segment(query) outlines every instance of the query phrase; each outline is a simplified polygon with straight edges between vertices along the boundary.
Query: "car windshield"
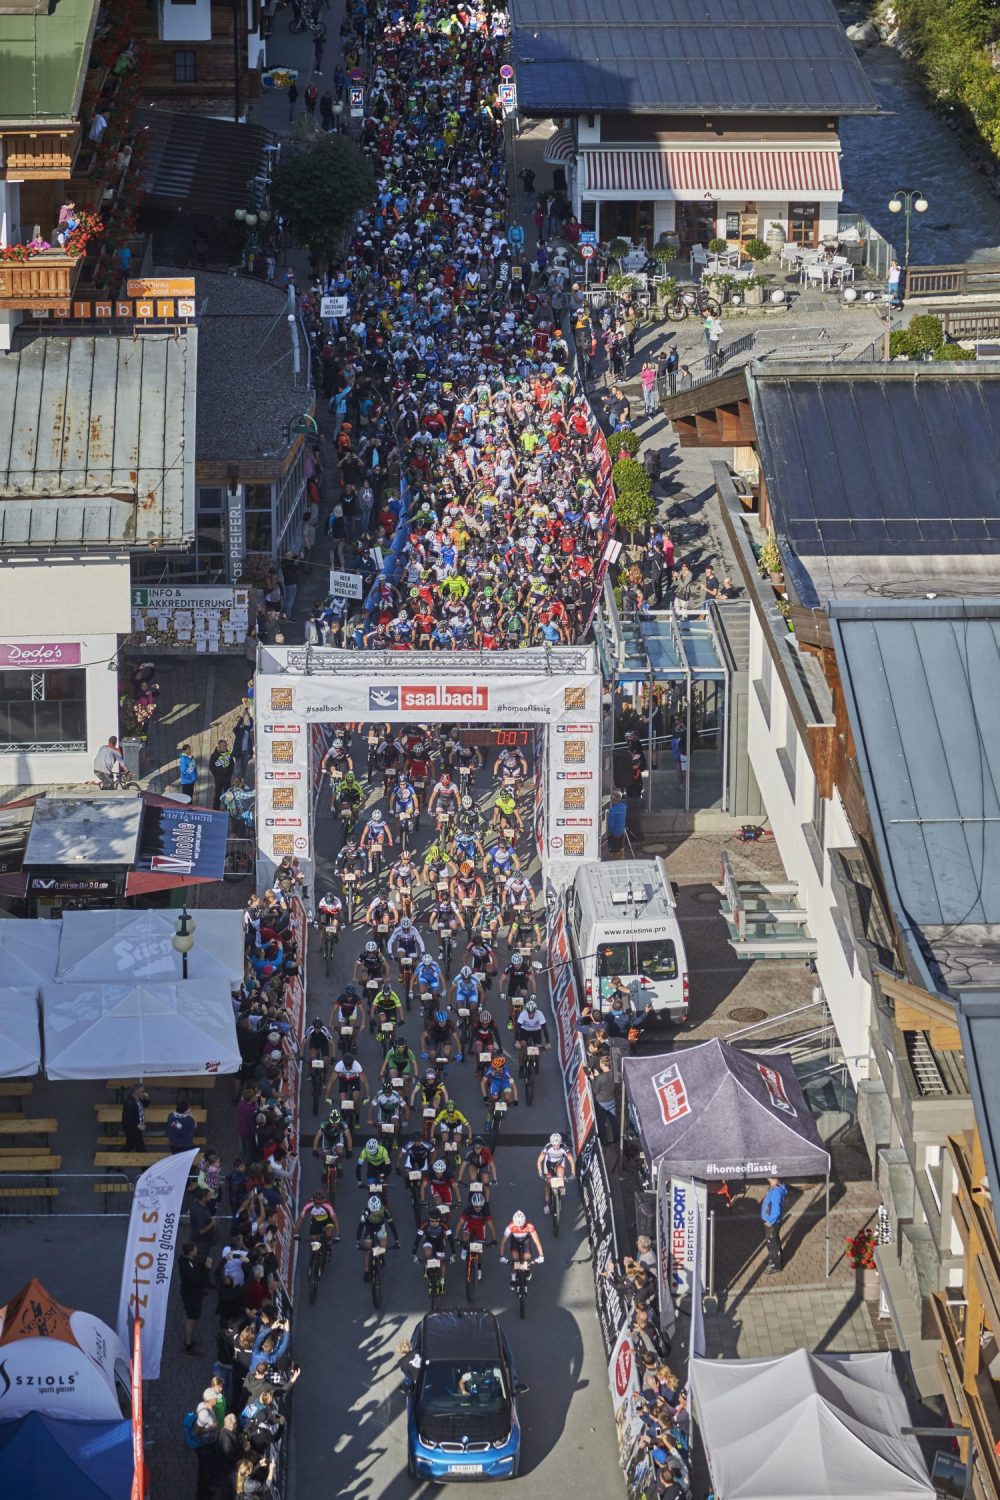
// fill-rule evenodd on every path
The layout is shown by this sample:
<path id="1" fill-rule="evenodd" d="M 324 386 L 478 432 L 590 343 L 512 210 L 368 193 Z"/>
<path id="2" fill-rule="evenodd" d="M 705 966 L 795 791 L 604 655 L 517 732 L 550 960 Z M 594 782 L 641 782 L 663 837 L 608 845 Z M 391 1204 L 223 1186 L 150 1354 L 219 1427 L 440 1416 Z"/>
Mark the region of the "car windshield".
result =
<path id="1" fill-rule="evenodd" d="M 498 1415 L 506 1410 L 508 1400 L 503 1371 L 498 1363 L 458 1361 L 432 1361 L 424 1369 L 420 1400 L 421 1416 L 449 1415 L 464 1411 L 475 1415 Z"/>
<path id="2" fill-rule="evenodd" d="M 637 973 L 651 981 L 669 981 L 677 978 L 678 970 L 676 950 L 672 940 L 666 938 L 657 940 L 639 941 L 636 945 L 638 966 Z"/>

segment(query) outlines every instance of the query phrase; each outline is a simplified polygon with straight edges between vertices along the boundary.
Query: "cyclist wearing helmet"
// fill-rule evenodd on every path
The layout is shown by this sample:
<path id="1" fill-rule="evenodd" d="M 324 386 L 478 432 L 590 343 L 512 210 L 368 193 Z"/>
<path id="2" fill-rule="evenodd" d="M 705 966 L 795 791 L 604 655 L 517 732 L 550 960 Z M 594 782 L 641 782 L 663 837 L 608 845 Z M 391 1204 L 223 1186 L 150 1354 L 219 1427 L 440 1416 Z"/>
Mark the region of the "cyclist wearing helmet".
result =
<path id="1" fill-rule="evenodd" d="M 445 982 L 437 961 L 425 952 L 414 970 L 414 983 L 420 995 L 428 994 L 435 999 L 443 997 L 445 990 Z"/>
<path id="2" fill-rule="evenodd" d="M 493 1057 L 489 1070 L 483 1076 L 481 1090 L 483 1099 L 489 1103 L 497 1100 L 508 1099 L 516 1106 L 519 1102 L 517 1087 L 508 1066 L 506 1058 L 502 1055 Z"/>
<path id="3" fill-rule="evenodd" d="M 400 821 L 401 825 L 406 822 L 412 831 L 416 828 L 420 809 L 418 796 L 410 780 L 402 772 L 398 778 L 390 799 L 390 809 Z"/>
<path id="4" fill-rule="evenodd" d="M 534 997 L 529 997 L 516 1017 L 515 1036 L 515 1046 L 520 1059 L 519 1076 L 524 1076 L 525 1048 L 528 1044 L 544 1046 L 545 1050 L 549 1050 L 550 1045 L 546 1019 Z"/>
<path id="5" fill-rule="evenodd" d="M 505 1252 L 510 1243 L 510 1258 L 513 1266 L 524 1264 L 530 1267 L 532 1258 L 531 1253 L 532 1243 L 535 1250 L 535 1258 L 539 1264 L 544 1263 L 544 1256 L 537 1230 L 522 1211 L 517 1210 L 505 1230 L 500 1246 L 500 1263 L 506 1263 L 508 1258 Z M 512 1284 L 515 1279 L 512 1271 Z"/>
<path id="6" fill-rule="evenodd" d="M 433 1122 L 433 1133 L 436 1138 L 458 1138 L 464 1145 L 465 1137 L 471 1137 L 471 1125 L 452 1098 L 448 1098 Z"/>
<path id="7" fill-rule="evenodd" d="M 508 879 L 521 869 L 520 862 L 509 835 L 505 831 L 501 830 L 498 840 L 487 852 L 487 873 L 492 879 L 495 892 L 502 891 Z"/>
<path id="8" fill-rule="evenodd" d="M 447 930 L 454 934 L 458 929 L 460 919 L 458 909 L 449 895 L 441 895 L 435 902 L 428 916 L 428 926 L 440 936 Z"/>
<path id="9" fill-rule="evenodd" d="M 326 1121 L 322 1122 L 315 1134 L 312 1145 L 313 1156 L 318 1158 L 321 1152 L 351 1158 L 353 1147 L 351 1133 L 344 1121 L 339 1109 L 331 1105 Z"/>
<path id="10" fill-rule="evenodd" d="M 478 1191 L 488 1198 L 490 1189 L 498 1181 L 493 1154 L 487 1145 L 483 1135 L 477 1134 L 472 1137 L 469 1149 L 465 1153 L 459 1176 L 460 1182 L 468 1178 L 472 1191 Z"/>
<path id="11" fill-rule="evenodd" d="M 365 1251 L 365 1266 L 364 1279 L 367 1283 L 371 1277 L 371 1251 L 376 1242 L 383 1248 L 387 1248 L 387 1231 L 391 1231 L 393 1238 L 393 1249 L 399 1249 L 399 1235 L 393 1218 L 383 1198 L 373 1194 L 368 1199 L 360 1217 L 356 1235 L 357 1249 Z"/>
<path id="12" fill-rule="evenodd" d="M 486 991 L 492 989 L 492 979 L 496 972 L 496 963 L 492 945 L 488 936 L 479 925 L 479 920 L 483 907 L 482 903 L 477 911 L 466 952 L 466 957 L 474 974 L 483 974 Z"/>
<path id="13" fill-rule="evenodd" d="M 425 1262 L 433 1257 L 442 1258 L 447 1255 L 453 1260 L 456 1253 L 455 1241 L 447 1219 L 440 1205 L 435 1203 L 430 1206 L 426 1217 L 419 1225 L 412 1252 L 415 1263 L 422 1257 Z"/>
<path id="14" fill-rule="evenodd" d="M 365 795 L 363 789 L 354 774 L 353 770 L 349 770 L 341 779 L 333 782 L 331 793 L 331 811 L 342 819 L 345 829 L 349 826 L 353 828 L 358 810 L 363 804 Z"/>
<path id="15" fill-rule="evenodd" d="M 363 857 L 354 838 L 351 836 L 346 838 L 343 846 L 336 858 L 334 866 L 337 875 L 346 894 L 349 887 L 357 891 L 363 872 Z"/>
<path id="16" fill-rule="evenodd" d="M 471 859 L 464 859 L 461 864 L 458 872 L 451 881 L 450 892 L 453 903 L 461 912 L 467 924 L 471 925 L 472 916 L 477 904 L 485 898 L 485 889 L 482 877 L 477 874 Z"/>
<path id="17" fill-rule="evenodd" d="M 500 749 L 494 767 L 494 778 L 503 785 L 509 785 L 509 789 L 516 792 L 518 781 L 526 778 L 528 774 L 528 765 L 523 752 L 509 745 Z"/>
<path id="18" fill-rule="evenodd" d="M 425 1060 L 430 1056 L 450 1058 L 454 1049 L 456 1060 L 461 1060 L 460 1043 L 454 1022 L 444 1009 L 437 1009 L 431 1013 L 421 1037 L 421 1057 Z"/>
<path id="19" fill-rule="evenodd" d="M 359 1188 L 376 1183 L 385 1183 L 391 1175 L 391 1162 L 388 1150 L 379 1140 L 372 1136 L 366 1141 L 365 1146 L 361 1149 L 356 1167 L 356 1180 Z"/>
<path id="20" fill-rule="evenodd" d="M 494 1220 L 487 1200 L 483 1193 L 474 1187 L 470 1194 L 469 1199 L 460 1216 L 457 1227 L 457 1237 L 462 1246 L 462 1260 L 466 1259 L 470 1240 L 489 1246 L 497 1245 Z"/>
<path id="21" fill-rule="evenodd" d="M 452 781 L 450 772 L 445 770 L 431 792 L 428 802 L 428 812 L 436 815 L 438 830 L 455 818 L 459 807 L 460 795 L 458 786 Z"/>
<path id="22" fill-rule="evenodd" d="M 420 876 L 411 852 L 406 849 L 392 866 L 389 873 L 389 889 L 396 897 L 398 909 L 403 913 L 405 918 L 412 920 L 413 908 L 413 890 L 419 883 Z"/>
<path id="23" fill-rule="evenodd" d="M 484 1066 L 488 1066 L 494 1052 L 502 1052 L 503 1049 L 498 1027 L 490 1011 L 480 1007 L 472 1029 L 469 1047 L 470 1053 L 478 1059 L 480 1075 Z M 485 1063 L 483 1061 L 484 1054 L 490 1054 Z"/>
<path id="24" fill-rule="evenodd" d="M 562 1136 L 558 1133 L 553 1133 L 537 1158 L 536 1168 L 539 1176 L 544 1180 L 545 1190 L 544 1213 L 548 1214 L 550 1210 L 551 1190 L 550 1185 L 554 1176 L 564 1183 L 567 1173 L 572 1178 L 575 1174 L 575 1165 L 572 1155 L 565 1147 Z"/>
<path id="25" fill-rule="evenodd" d="M 383 1030 L 384 1025 L 390 1025 L 394 1028 L 403 1021 L 403 1006 L 400 997 L 393 989 L 389 979 L 386 975 L 382 980 L 377 990 L 371 993 L 369 1012 L 369 1020 L 370 1030 L 383 1038 L 392 1039 L 392 1033 Z"/>
<path id="26" fill-rule="evenodd" d="M 362 832 L 359 848 L 368 856 L 368 873 L 371 874 L 373 869 L 373 856 L 377 850 L 383 853 L 387 847 L 392 847 L 394 841 L 391 829 L 385 821 L 381 810 L 376 808 L 372 813 Z"/>
<path id="27" fill-rule="evenodd" d="M 436 891 L 441 883 L 447 889 L 455 872 L 455 868 L 444 839 L 434 839 L 427 852 L 422 872 L 422 879 L 431 891 Z"/>
<path id="28" fill-rule="evenodd" d="M 445 1090 L 434 1069 L 427 1069 L 412 1093 L 410 1099 L 411 1110 L 422 1115 L 425 1110 L 432 1109 L 437 1113 L 443 1105 L 445 1098 Z"/>
<path id="29" fill-rule="evenodd" d="M 519 834 L 523 832 L 523 823 L 517 807 L 515 794 L 502 786 L 496 795 L 491 825 L 494 830 L 500 829 L 507 831 L 513 823 Z"/>
<path id="30" fill-rule="evenodd" d="M 349 1096 L 353 1099 L 356 1108 L 359 1104 L 362 1090 L 367 1094 L 369 1086 L 365 1073 L 354 1055 L 349 1051 L 345 1050 L 334 1066 L 333 1073 L 342 1102 Z"/>
<path id="31" fill-rule="evenodd" d="M 469 1010 L 471 1016 L 476 1010 L 479 1004 L 479 985 L 470 966 L 465 964 L 452 982 L 452 996 L 451 1001 L 453 1008 Z"/>
<path id="32" fill-rule="evenodd" d="M 322 770 L 329 778 L 331 784 L 332 804 L 335 808 L 337 784 L 346 774 L 353 771 L 353 761 L 341 736 L 336 736 L 323 759 Z"/>
<path id="33" fill-rule="evenodd" d="M 356 988 L 353 984 L 349 984 L 341 994 L 332 1001 L 328 1022 L 330 1028 L 337 1036 L 340 1051 L 353 1051 L 358 1036 L 364 1024 L 364 1012 L 360 1002 Z"/>
<path id="34" fill-rule="evenodd" d="M 308 1059 L 310 1063 L 315 1059 L 328 1062 L 330 1054 L 330 1046 L 334 1039 L 331 1031 L 328 1027 L 324 1026 L 320 1017 L 316 1017 L 312 1021 L 304 1034 L 302 1050 L 303 1054 L 308 1054 Z"/>
<path id="35" fill-rule="evenodd" d="M 366 923 L 371 928 L 376 942 L 382 949 L 386 946 L 389 935 L 394 929 L 398 921 L 398 914 L 385 895 L 378 892 L 366 911 Z"/>
<path id="36" fill-rule="evenodd" d="M 377 1094 L 370 1100 L 368 1126 L 394 1126 L 394 1131 L 384 1131 L 383 1135 L 395 1135 L 397 1140 L 408 1115 L 408 1107 L 401 1094 L 382 1081 Z"/>
<path id="37" fill-rule="evenodd" d="M 449 1212 L 453 1203 L 457 1201 L 458 1194 L 451 1165 L 446 1159 L 432 1153 L 432 1158 L 425 1173 L 424 1188 L 425 1201 L 430 1205 L 437 1203 L 445 1213 Z"/>
<path id="38" fill-rule="evenodd" d="M 342 900 L 331 891 L 323 895 L 318 904 L 318 925 L 322 928 L 333 928 L 334 941 L 339 940 L 339 935 L 344 919 L 344 910 Z"/>
<path id="39" fill-rule="evenodd" d="M 396 1080 L 415 1080 L 418 1069 L 415 1055 L 402 1035 L 398 1035 L 387 1050 L 379 1075 L 383 1079 L 387 1078 L 392 1082 Z"/>
<path id="40" fill-rule="evenodd" d="M 302 1226 L 308 1218 L 310 1225 L 310 1234 L 322 1238 L 324 1246 L 324 1255 L 328 1257 L 330 1245 L 340 1241 L 340 1226 L 333 1206 L 327 1199 L 324 1189 L 318 1187 L 304 1206 L 294 1225 L 294 1233 L 298 1234 Z"/>

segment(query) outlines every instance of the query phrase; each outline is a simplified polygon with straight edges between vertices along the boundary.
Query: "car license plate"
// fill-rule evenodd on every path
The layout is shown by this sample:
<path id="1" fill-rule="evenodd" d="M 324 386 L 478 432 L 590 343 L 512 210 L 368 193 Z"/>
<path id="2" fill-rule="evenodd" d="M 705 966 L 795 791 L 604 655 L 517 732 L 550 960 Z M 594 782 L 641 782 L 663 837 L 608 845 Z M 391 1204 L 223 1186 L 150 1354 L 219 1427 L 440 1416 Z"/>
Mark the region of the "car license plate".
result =
<path id="1" fill-rule="evenodd" d="M 483 1465 L 479 1464 L 453 1464 L 449 1466 L 449 1473 L 458 1474 L 481 1474 L 483 1471 Z"/>

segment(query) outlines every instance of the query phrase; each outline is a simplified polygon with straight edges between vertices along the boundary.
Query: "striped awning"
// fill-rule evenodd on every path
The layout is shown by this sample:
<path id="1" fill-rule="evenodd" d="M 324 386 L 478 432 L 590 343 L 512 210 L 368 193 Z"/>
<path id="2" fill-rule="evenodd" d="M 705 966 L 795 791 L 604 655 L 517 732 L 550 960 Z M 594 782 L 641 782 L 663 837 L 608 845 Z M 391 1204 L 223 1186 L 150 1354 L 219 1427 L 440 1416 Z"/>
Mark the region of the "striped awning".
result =
<path id="1" fill-rule="evenodd" d="M 569 129 L 560 127 L 548 141 L 543 150 L 543 160 L 547 163 L 554 165 L 568 165 L 573 161 L 576 153 L 573 135 Z"/>
<path id="2" fill-rule="evenodd" d="M 591 150 L 583 153 L 584 191 L 593 195 L 624 194 L 682 199 L 736 196 L 773 196 L 840 195 L 842 188 L 838 150 L 747 149 L 671 151 L 670 150 Z"/>

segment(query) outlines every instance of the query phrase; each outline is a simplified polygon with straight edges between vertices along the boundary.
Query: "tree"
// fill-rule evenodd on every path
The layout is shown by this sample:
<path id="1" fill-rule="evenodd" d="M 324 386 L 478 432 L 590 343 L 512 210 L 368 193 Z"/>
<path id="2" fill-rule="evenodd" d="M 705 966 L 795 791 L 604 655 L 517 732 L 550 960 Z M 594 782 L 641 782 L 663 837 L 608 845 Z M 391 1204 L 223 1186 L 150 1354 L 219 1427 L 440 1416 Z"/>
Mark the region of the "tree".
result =
<path id="1" fill-rule="evenodd" d="M 641 463 L 626 457 L 618 460 L 612 467 L 612 477 L 615 493 L 612 510 L 617 524 L 632 535 L 641 530 L 656 518 L 656 505 L 652 495 L 652 482 Z"/>
<path id="2" fill-rule="evenodd" d="M 272 187 L 272 201 L 276 209 L 287 221 L 295 239 L 320 258 L 334 255 L 341 249 L 345 232 L 358 212 L 372 203 L 376 188 L 374 174 L 366 156 L 343 135 L 331 132 L 309 147 L 290 151 L 276 171 Z"/>

